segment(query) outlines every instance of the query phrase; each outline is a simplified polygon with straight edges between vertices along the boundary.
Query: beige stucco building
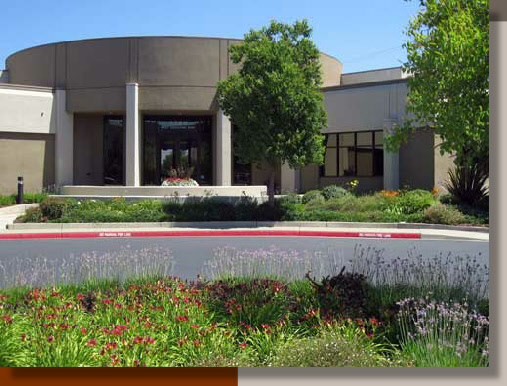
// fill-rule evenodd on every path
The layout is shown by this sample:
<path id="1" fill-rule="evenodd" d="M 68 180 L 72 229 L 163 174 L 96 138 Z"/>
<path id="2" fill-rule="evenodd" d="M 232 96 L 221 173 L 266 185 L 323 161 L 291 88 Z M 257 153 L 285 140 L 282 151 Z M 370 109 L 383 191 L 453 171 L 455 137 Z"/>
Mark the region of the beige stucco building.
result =
<path id="1" fill-rule="evenodd" d="M 229 58 L 228 48 L 239 41 L 230 39 L 171 37 L 131 37 L 62 42 L 33 47 L 15 53 L 7 58 L 5 68 L 0 75 L 0 194 L 15 193 L 17 176 L 23 176 L 27 193 L 52 186 L 68 194 L 138 194 L 158 195 L 158 187 L 174 168 L 190 168 L 194 179 L 201 185 L 228 195 L 259 192 L 252 188 L 265 185 L 269 171 L 256 165 L 242 165 L 237 162 L 233 149 L 234 127 L 217 105 L 216 83 L 239 69 Z M 279 192 L 301 192 L 358 178 L 362 190 L 395 189 L 404 186 L 428 189 L 441 185 L 451 163 L 450 158 L 440 156 L 434 134 L 421 130 L 395 154 L 383 149 L 383 135 L 404 117 L 407 88 L 406 78 L 399 67 L 356 73 L 343 73 L 343 63 L 333 57 L 321 52 L 324 100 L 329 126 L 321 129 L 326 135 L 325 165 L 310 165 L 296 171 L 282 164 L 277 170 L 276 187 Z"/>

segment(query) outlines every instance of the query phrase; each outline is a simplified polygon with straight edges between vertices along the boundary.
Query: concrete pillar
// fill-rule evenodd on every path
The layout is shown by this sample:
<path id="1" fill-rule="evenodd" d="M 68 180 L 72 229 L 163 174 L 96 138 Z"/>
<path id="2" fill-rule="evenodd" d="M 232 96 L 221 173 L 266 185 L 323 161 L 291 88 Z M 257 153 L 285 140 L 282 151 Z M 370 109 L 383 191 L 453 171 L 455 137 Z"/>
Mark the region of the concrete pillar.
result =
<path id="1" fill-rule="evenodd" d="M 388 152 L 384 147 L 384 171 L 383 182 L 384 190 L 396 190 L 400 188 L 399 183 L 399 151 L 393 152 Z M 384 137 L 390 133 L 390 129 L 384 129 Z"/>
<path id="2" fill-rule="evenodd" d="M 217 124 L 216 128 L 217 132 L 216 141 L 217 160 L 216 165 L 216 184 L 220 186 L 232 186 L 232 161 L 231 157 L 232 149 L 231 123 L 228 117 L 224 115 L 223 111 L 219 110 L 217 114 Z"/>
<path id="3" fill-rule="evenodd" d="M 281 167 L 281 194 L 297 193 L 299 190 L 299 170 L 293 169 L 287 164 L 283 163 Z"/>
<path id="4" fill-rule="evenodd" d="M 58 188 L 65 185 L 73 185 L 73 180 L 74 154 L 73 152 L 74 140 L 73 114 L 66 111 L 66 91 L 58 88 L 55 92 L 56 133 L 55 140 L 55 182 Z"/>
<path id="5" fill-rule="evenodd" d="M 126 163 L 125 167 L 126 175 L 126 186 L 140 186 L 140 161 L 141 147 L 139 114 L 138 105 L 138 83 L 126 83 L 126 123 L 125 127 L 126 141 L 126 150 L 125 155 Z"/>

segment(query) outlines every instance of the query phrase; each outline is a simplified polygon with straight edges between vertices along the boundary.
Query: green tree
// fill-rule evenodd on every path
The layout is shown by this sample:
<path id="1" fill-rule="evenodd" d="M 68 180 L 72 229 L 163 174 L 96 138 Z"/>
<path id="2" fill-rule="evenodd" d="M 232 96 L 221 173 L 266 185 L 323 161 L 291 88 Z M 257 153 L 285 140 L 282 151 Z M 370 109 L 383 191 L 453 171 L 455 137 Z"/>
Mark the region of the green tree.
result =
<path id="1" fill-rule="evenodd" d="M 296 21 L 292 26 L 272 21 L 269 27 L 265 27 L 258 31 L 250 30 L 241 43 L 230 47 L 230 55 L 233 63 L 241 63 L 240 71 L 219 82 L 218 88 L 219 104 L 222 109 L 240 129 L 235 134 L 235 151 L 241 163 L 259 163 L 265 160 L 271 167 L 268 189 L 270 202 L 274 202 L 274 190 L 275 166 L 287 162 L 293 169 L 312 163 L 323 163 L 323 138 L 319 130 L 327 125 L 327 117 L 322 103 L 323 97 L 321 92 L 322 78 L 319 51 L 310 39 L 312 30 L 305 21 Z"/>
<path id="2" fill-rule="evenodd" d="M 407 50 L 407 61 L 403 66 L 405 71 L 409 74 L 408 83 L 409 92 L 406 110 L 412 116 L 395 129 L 393 134 L 388 140 L 388 145 L 391 149 L 396 148 L 418 127 L 429 125 L 443 139 L 439 151 L 456 154 L 455 163 L 457 167 L 469 167 L 478 163 L 487 176 L 489 169 L 489 0 L 420 0 L 421 9 L 414 19 L 410 21 L 407 32 L 408 40 L 404 45 Z"/>

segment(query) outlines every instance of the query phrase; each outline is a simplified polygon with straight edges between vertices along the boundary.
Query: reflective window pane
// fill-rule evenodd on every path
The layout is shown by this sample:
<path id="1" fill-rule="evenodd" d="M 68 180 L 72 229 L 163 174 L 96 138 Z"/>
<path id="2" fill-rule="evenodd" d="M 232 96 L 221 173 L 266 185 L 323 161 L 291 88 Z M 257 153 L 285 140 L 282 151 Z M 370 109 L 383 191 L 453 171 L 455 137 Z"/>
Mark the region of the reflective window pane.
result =
<path id="1" fill-rule="evenodd" d="M 328 134 L 327 137 L 327 141 L 326 146 L 329 147 L 336 147 L 337 145 L 337 135 L 335 134 Z"/>
<path id="2" fill-rule="evenodd" d="M 339 147 L 339 176 L 351 176 L 355 175 L 355 151 L 352 149 Z"/>
<path id="3" fill-rule="evenodd" d="M 336 148 L 326 148 L 325 157 L 325 176 L 336 176 L 337 170 L 337 162 L 336 158 L 337 154 Z"/>
<path id="4" fill-rule="evenodd" d="M 103 147 L 104 169 L 104 185 L 124 185 L 124 132 L 123 117 L 106 117 L 104 121 Z"/>
<path id="5" fill-rule="evenodd" d="M 355 146 L 355 138 L 354 133 L 341 133 L 343 134 L 339 134 L 339 146 L 348 146 L 352 147 Z"/>
<path id="6" fill-rule="evenodd" d="M 372 149 L 364 148 L 357 148 L 357 176 L 373 176 L 373 153 Z"/>
<path id="7" fill-rule="evenodd" d="M 371 147 L 372 145 L 372 132 L 358 132 L 357 135 L 357 146 L 364 146 Z"/>

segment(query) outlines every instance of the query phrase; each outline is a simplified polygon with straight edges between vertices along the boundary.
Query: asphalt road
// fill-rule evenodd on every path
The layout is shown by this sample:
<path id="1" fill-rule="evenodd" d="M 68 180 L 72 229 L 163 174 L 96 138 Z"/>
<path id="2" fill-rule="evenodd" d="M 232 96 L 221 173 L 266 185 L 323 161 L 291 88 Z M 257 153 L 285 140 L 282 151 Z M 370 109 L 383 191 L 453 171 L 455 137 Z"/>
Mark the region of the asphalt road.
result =
<path id="1" fill-rule="evenodd" d="M 420 256 L 420 261 L 428 262 L 439 256 L 455 262 L 462 258 L 476 259 L 475 264 L 489 268 L 489 242 L 466 240 L 436 240 L 364 239 L 317 237 L 186 237 L 177 238 L 145 237 L 141 238 L 52 239 L 0 240 L 0 287 L 16 284 L 45 284 L 52 281 L 67 280 L 73 277 L 82 277 L 84 271 L 107 276 L 130 272 L 163 268 L 166 272 L 184 279 L 195 280 L 198 274 L 204 273 L 206 277 L 220 269 L 227 272 L 233 268 L 226 263 L 232 259 L 236 262 L 231 266 L 242 265 L 244 269 L 273 269 L 277 272 L 299 270 L 302 274 L 310 265 L 315 275 L 330 273 L 330 268 L 338 269 L 352 262 L 348 261 L 355 256 L 364 262 L 368 255 L 371 262 L 378 258 L 388 263 L 394 259 Z M 222 257 L 218 259 L 219 249 Z M 208 263 L 206 271 L 204 262 Z M 235 248 L 225 250 L 224 247 Z M 255 266 L 254 260 L 260 264 Z"/>

